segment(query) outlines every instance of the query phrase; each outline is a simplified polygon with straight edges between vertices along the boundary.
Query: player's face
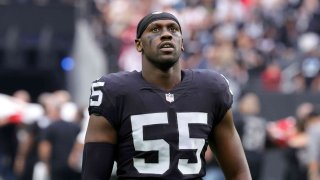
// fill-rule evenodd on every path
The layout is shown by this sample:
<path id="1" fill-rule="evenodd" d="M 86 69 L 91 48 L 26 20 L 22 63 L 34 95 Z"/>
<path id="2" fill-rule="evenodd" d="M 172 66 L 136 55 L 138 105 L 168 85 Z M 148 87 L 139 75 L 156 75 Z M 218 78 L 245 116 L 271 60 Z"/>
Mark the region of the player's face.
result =
<path id="1" fill-rule="evenodd" d="M 159 20 L 157 21 L 151 22 L 143 33 L 140 39 L 136 40 L 137 50 L 141 52 L 143 57 L 156 66 L 162 69 L 167 69 L 171 67 L 178 62 L 180 56 L 183 50 L 183 41 L 181 32 L 179 26 L 175 21 L 169 20 Z"/>

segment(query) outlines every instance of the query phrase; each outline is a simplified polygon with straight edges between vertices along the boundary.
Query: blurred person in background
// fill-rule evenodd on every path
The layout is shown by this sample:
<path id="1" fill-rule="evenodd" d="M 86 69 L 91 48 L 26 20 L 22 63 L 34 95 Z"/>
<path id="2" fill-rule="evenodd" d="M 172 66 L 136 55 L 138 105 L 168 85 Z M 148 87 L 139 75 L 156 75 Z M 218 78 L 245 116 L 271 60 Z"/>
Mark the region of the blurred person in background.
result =
<path id="1" fill-rule="evenodd" d="M 311 180 L 319 180 L 320 178 L 320 110 L 318 106 L 316 106 L 313 111 L 309 113 L 307 117 L 307 121 L 306 130 L 308 138 L 307 148 L 308 162 L 308 179 Z"/>
<path id="2" fill-rule="evenodd" d="M 68 158 L 72 148 L 77 136 L 80 131 L 79 125 L 73 121 L 67 121 L 61 118 L 61 109 L 65 103 L 65 95 L 61 96 L 64 98 L 59 98 L 56 93 L 52 93 L 52 98 L 50 102 L 51 103 L 50 110 L 52 110 L 53 116 L 50 117 L 51 122 L 49 126 L 43 130 L 41 139 L 38 150 L 39 154 L 40 161 L 45 164 L 49 175 L 50 180 L 76 180 L 80 179 L 80 174 L 73 170 L 68 164 Z"/>
<path id="3" fill-rule="evenodd" d="M 260 115 L 261 111 L 260 103 L 261 103 L 259 98 L 256 93 L 250 92 L 245 92 L 239 99 L 238 109 L 234 112 L 235 122 L 236 127 L 239 133 L 248 162 L 251 174 L 254 180 L 259 180 L 261 177 L 263 164 L 265 155 L 267 136 L 267 132 L 266 128 L 267 126 L 267 122 L 265 118 Z"/>
<path id="4" fill-rule="evenodd" d="M 252 179 L 239 137 L 234 125 L 232 114 L 230 109 L 233 102 L 232 94 L 227 81 L 224 76 L 216 72 L 208 70 L 183 70 L 179 61 L 184 47 L 180 23 L 174 15 L 164 12 L 153 12 L 142 18 L 138 24 L 135 43 L 136 49 L 142 56 L 142 71 L 121 72 L 104 76 L 92 83 L 89 111 L 90 117 L 85 139 L 85 144 L 83 156 L 82 179 L 109 179 L 115 160 L 117 164 L 117 178 L 130 178 L 134 179 L 149 178 L 177 179 L 194 178 L 202 178 L 205 174 L 205 163 L 204 154 L 208 146 L 213 150 L 222 169 L 226 179 Z"/>
<path id="5" fill-rule="evenodd" d="M 68 159 L 68 163 L 71 168 L 77 172 L 81 172 L 83 160 L 83 153 L 85 141 L 85 136 L 88 124 L 89 118 L 89 116 L 87 112 L 87 108 L 86 110 L 82 111 L 83 114 L 81 122 L 81 130 L 77 136 L 76 140 L 73 146 L 70 154 Z M 116 164 L 115 162 L 111 175 L 110 180 L 116 180 Z"/>
<path id="6" fill-rule="evenodd" d="M 286 180 L 294 180 L 307 179 L 307 153 L 308 153 L 306 149 L 308 144 L 309 138 L 307 133 L 308 119 L 309 114 L 314 111 L 314 104 L 307 102 L 301 102 L 297 107 L 294 115 L 279 119 L 274 122 L 269 122 L 267 128 L 268 136 L 273 143 L 279 148 L 282 149 L 283 155 L 285 161 L 284 178 Z"/>
<path id="7" fill-rule="evenodd" d="M 68 163 L 71 168 L 79 172 L 81 172 L 82 159 L 84 142 L 85 140 L 85 135 L 88 123 L 89 117 L 87 114 L 87 110 L 83 111 L 83 116 L 81 124 L 81 130 L 77 136 L 76 140 L 74 144 L 71 152 L 68 158 Z"/>
<path id="8" fill-rule="evenodd" d="M 320 88 L 320 55 L 319 51 L 320 39 L 318 34 L 312 32 L 309 32 L 302 34 L 298 40 L 298 44 L 302 54 L 300 66 L 300 72 L 304 78 L 304 85 L 307 91 L 314 92 L 319 92 Z"/>
<path id="9" fill-rule="evenodd" d="M 288 138 L 287 142 L 287 146 L 284 150 L 284 155 L 287 167 L 286 165 L 284 176 L 284 180 L 296 180 L 307 179 L 307 153 L 306 149 L 308 141 L 308 137 L 306 131 L 307 116 L 314 110 L 314 105 L 309 102 L 302 102 L 297 106 L 294 117 L 295 119 L 295 126 L 293 126 L 293 134 Z"/>
<path id="10" fill-rule="evenodd" d="M 13 97 L 8 95 L 0 94 L 0 110 L 1 108 L 0 115 L 0 179 L 11 180 L 15 180 L 13 169 L 14 160 L 16 155 L 17 145 L 18 147 L 17 130 L 18 125 L 21 121 L 22 117 L 20 106 L 17 102 Z"/>
<path id="11" fill-rule="evenodd" d="M 268 64 L 261 74 L 261 77 L 262 85 L 264 89 L 270 92 L 280 92 L 281 90 L 281 82 L 282 80 L 281 69 L 279 65 L 275 63 L 272 63 Z"/>

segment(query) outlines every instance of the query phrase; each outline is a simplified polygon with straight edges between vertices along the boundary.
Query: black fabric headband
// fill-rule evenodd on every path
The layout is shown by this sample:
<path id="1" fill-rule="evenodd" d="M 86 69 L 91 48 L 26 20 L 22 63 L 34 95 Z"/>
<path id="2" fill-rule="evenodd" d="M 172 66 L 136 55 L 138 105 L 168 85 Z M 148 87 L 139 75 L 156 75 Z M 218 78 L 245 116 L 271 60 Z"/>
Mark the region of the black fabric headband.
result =
<path id="1" fill-rule="evenodd" d="M 154 21 L 161 20 L 172 20 L 176 22 L 179 26 L 181 32 L 181 27 L 179 22 L 177 18 L 173 15 L 169 13 L 165 12 L 154 12 L 150 14 L 149 14 L 140 20 L 140 22 L 138 23 L 136 35 L 137 38 L 140 38 L 142 34 L 150 23 Z"/>

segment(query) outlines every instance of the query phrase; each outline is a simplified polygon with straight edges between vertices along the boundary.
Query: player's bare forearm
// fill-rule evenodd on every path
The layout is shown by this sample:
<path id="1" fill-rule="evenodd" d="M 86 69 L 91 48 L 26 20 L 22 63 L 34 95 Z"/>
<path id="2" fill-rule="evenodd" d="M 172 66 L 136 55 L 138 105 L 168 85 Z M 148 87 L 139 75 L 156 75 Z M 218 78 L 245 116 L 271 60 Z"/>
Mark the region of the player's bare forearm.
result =
<path id="1" fill-rule="evenodd" d="M 210 146 L 214 152 L 227 180 L 252 180 L 251 175 L 241 142 L 241 141 L 233 123 L 232 113 L 229 109 L 224 118 L 215 128 L 211 139 L 210 140 Z"/>

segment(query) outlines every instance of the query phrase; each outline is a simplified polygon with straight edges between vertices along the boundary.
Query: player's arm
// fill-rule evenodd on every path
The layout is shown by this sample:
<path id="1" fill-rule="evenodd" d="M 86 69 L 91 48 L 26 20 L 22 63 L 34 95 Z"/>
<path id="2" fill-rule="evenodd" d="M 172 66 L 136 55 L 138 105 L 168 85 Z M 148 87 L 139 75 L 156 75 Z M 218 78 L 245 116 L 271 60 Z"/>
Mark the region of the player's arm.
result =
<path id="1" fill-rule="evenodd" d="M 209 142 L 210 146 L 216 157 L 222 169 L 227 180 L 251 180 L 251 176 L 247 162 L 239 136 L 236 130 L 233 122 L 233 118 L 231 110 L 228 110 L 223 119 L 214 129 L 210 137 Z"/>
<path id="2" fill-rule="evenodd" d="M 90 117 L 88 125 L 85 139 L 85 143 L 83 155 L 82 174 L 82 180 L 105 180 L 109 179 L 111 174 L 114 162 L 115 146 L 117 139 L 117 134 L 114 128 L 105 117 L 92 114 Z"/>

